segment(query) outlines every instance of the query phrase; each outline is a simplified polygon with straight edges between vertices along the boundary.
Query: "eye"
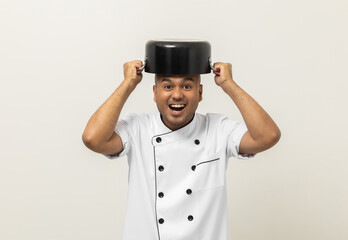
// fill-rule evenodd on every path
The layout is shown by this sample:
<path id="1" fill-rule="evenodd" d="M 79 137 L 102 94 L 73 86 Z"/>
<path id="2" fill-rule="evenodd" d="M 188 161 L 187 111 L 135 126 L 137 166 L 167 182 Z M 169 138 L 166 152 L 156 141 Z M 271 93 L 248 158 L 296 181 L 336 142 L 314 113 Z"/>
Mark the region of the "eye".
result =
<path id="1" fill-rule="evenodd" d="M 191 89 L 191 86 L 189 85 L 185 85 L 182 87 L 186 90 Z"/>
<path id="2" fill-rule="evenodd" d="M 170 85 L 164 85 L 164 89 L 169 90 L 172 88 Z"/>

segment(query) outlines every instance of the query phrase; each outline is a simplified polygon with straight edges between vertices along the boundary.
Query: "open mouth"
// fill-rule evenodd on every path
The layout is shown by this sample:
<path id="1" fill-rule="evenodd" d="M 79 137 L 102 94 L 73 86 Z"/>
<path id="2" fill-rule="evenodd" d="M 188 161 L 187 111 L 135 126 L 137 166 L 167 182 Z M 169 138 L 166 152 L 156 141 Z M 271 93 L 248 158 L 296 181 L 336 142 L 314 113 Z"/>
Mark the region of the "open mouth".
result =
<path id="1" fill-rule="evenodd" d="M 182 111 L 186 106 L 186 104 L 170 104 L 169 107 L 171 110 L 176 111 Z"/>

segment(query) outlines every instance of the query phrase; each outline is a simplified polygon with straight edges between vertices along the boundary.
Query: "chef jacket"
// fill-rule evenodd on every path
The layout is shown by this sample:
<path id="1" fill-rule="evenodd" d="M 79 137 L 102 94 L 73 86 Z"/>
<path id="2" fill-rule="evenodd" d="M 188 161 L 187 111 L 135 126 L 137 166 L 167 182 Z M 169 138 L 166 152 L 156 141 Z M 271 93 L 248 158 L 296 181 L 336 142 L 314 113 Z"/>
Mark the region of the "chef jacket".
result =
<path id="1" fill-rule="evenodd" d="M 173 131 L 166 127 L 161 119 L 160 112 L 147 114 L 130 114 L 118 122 L 114 131 L 121 137 L 124 150 L 118 155 L 104 155 L 110 159 L 127 155 L 129 168 L 128 183 L 128 198 L 122 240 L 229 240 L 226 180 L 226 171 L 229 158 L 248 159 L 255 155 L 239 155 L 239 145 L 242 137 L 248 129 L 244 122 L 233 121 L 221 114 L 203 114 L 195 113 L 193 120 L 185 126 L 177 130 Z"/>

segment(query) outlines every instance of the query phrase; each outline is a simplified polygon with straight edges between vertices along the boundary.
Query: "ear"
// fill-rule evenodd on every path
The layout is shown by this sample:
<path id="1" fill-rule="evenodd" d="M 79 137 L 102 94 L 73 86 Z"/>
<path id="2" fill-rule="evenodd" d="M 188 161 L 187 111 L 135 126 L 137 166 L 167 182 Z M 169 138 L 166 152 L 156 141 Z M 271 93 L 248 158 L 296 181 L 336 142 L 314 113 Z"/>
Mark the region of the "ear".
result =
<path id="1" fill-rule="evenodd" d="M 155 85 L 153 85 L 153 90 L 154 96 L 153 100 L 156 102 L 157 101 L 156 97 L 157 91 L 157 86 Z"/>
<path id="2" fill-rule="evenodd" d="M 204 85 L 200 84 L 199 89 L 199 102 L 203 101 L 202 100 L 203 86 Z"/>

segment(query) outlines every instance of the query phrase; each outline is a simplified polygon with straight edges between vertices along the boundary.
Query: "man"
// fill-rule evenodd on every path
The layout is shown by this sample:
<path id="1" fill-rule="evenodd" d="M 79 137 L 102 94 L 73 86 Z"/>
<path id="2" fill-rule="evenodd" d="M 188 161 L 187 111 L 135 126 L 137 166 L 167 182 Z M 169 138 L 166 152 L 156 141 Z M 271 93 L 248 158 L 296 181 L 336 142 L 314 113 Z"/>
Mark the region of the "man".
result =
<path id="1" fill-rule="evenodd" d="M 83 134 L 83 141 L 87 147 L 112 159 L 127 154 L 129 163 L 129 184 L 128 201 L 123 236 L 124 240 L 136 239 L 143 240 L 165 239 L 184 240 L 228 240 L 226 180 L 225 173 L 229 157 L 247 159 L 273 146 L 279 141 L 281 134 L 279 128 L 258 103 L 236 84 L 232 77 L 232 67 L 230 63 L 215 63 L 215 82 L 231 99 L 241 112 L 244 122 L 233 121 L 220 114 L 201 115 L 195 112 L 202 97 L 202 86 L 200 82 L 200 75 L 156 75 L 153 88 L 154 98 L 159 112 L 151 114 L 129 114 L 124 120 L 119 120 L 119 115 L 126 100 L 142 79 L 142 73 L 138 70 L 142 65 L 142 61 L 133 61 L 124 64 L 124 79 L 117 89 L 91 117 Z"/>

